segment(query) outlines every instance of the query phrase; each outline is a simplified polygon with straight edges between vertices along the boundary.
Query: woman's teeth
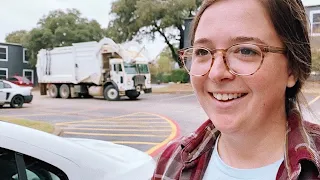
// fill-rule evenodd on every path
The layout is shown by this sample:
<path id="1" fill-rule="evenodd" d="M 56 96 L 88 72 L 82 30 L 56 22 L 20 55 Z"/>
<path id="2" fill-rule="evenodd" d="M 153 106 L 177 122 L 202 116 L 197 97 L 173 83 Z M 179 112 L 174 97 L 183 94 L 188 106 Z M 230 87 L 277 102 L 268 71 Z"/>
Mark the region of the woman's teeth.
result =
<path id="1" fill-rule="evenodd" d="M 225 101 L 239 98 L 245 95 L 246 94 L 241 93 L 227 94 L 213 93 L 213 95 L 217 100 L 221 101 Z"/>

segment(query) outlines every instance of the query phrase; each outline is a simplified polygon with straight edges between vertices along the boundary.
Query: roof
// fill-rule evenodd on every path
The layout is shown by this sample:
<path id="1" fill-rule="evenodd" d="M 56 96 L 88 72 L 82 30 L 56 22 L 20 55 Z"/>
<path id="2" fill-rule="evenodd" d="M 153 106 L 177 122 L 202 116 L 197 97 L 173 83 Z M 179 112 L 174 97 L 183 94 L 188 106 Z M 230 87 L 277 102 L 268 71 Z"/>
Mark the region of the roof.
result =
<path id="1" fill-rule="evenodd" d="M 22 46 L 24 46 L 22 44 L 14 43 L 0 42 L 0 44 L 9 45 Z"/>
<path id="2" fill-rule="evenodd" d="M 316 6 L 320 6 L 320 1 L 318 0 L 302 0 L 303 4 L 305 7 Z"/>

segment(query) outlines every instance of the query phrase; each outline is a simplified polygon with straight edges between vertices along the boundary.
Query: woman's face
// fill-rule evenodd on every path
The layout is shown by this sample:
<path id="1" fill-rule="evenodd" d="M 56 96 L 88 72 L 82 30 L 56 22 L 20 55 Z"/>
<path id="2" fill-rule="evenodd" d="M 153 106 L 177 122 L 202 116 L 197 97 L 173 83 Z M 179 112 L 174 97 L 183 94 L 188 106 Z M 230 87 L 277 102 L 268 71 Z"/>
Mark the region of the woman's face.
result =
<path id="1" fill-rule="evenodd" d="M 221 131 L 226 133 L 230 133 L 238 131 L 244 131 L 257 128 L 268 124 L 276 122 L 279 117 L 285 117 L 285 93 L 286 87 L 292 87 L 296 82 L 294 77 L 288 68 L 288 60 L 284 54 L 274 53 L 265 53 L 264 61 L 261 67 L 255 74 L 248 76 L 235 76 L 228 71 L 224 64 L 222 54 L 216 53 L 213 65 L 210 70 L 205 76 L 199 77 L 192 76 L 191 81 L 199 101 L 205 111 L 216 127 Z M 206 9 L 199 22 L 195 35 L 194 46 L 201 46 L 210 49 L 225 49 L 236 43 L 246 43 L 263 44 L 278 47 L 284 47 L 273 26 L 270 18 L 260 2 L 256 0 L 219 0 Z M 244 96 L 234 99 L 225 101 L 216 99 L 214 96 L 222 96 L 225 94 L 230 95 L 242 94 Z"/>

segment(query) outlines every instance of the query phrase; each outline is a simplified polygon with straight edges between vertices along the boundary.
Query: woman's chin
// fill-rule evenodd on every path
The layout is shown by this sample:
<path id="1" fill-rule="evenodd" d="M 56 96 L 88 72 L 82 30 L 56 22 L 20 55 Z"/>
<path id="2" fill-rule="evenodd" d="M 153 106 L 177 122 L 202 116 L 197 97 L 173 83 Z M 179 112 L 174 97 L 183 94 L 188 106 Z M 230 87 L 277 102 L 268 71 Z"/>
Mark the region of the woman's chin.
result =
<path id="1" fill-rule="evenodd" d="M 240 130 L 240 120 L 237 119 L 239 118 L 231 117 L 219 116 L 215 116 L 211 118 L 210 118 L 213 123 L 214 127 L 223 133 L 229 133 L 237 131 L 239 128 Z"/>

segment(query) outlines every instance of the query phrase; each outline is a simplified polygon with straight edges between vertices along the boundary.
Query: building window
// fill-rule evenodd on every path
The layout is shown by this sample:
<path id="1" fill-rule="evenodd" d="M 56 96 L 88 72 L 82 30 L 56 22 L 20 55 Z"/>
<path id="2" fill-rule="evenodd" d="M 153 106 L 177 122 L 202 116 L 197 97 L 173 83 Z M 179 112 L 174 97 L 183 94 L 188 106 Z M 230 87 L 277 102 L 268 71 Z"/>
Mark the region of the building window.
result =
<path id="1" fill-rule="evenodd" d="M 312 11 L 310 12 L 311 28 L 311 35 L 314 36 L 320 36 L 320 10 L 315 10 L 317 11 Z"/>
<path id="2" fill-rule="evenodd" d="M 8 61 L 8 47 L 6 46 L 0 46 L 0 61 Z"/>
<path id="3" fill-rule="evenodd" d="M 6 68 L 0 68 L 0 79 L 7 79 L 8 77 L 8 69 Z"/>
<path id="4" fill-rule="evenodd" d="M 29 63 L 29 57 L 27 53 L 27 49 L 24 48 L 23 51 L 23 63 Z"/>
<path id="5" fill-rule="evenodd" d="M 30 69 L 23 69 L 23 77 L 24 77 L 28 79 L 33 83 L 34 83 L 34 71 Z"/>

